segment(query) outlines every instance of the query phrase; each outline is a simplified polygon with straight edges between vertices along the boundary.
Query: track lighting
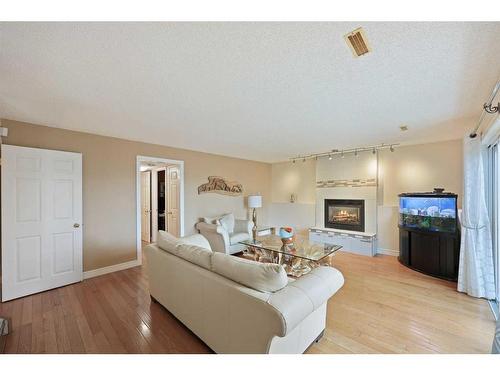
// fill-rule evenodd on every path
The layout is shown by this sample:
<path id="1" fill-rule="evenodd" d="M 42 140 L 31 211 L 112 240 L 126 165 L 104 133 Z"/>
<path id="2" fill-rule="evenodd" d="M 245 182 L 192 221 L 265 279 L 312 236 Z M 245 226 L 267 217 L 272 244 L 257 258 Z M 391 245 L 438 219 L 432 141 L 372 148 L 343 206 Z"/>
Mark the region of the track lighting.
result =
<path id="1" fill-rule="evenodd" d="M 300 160 L 304 162 L 309 159 L 313 159 L 318 160 L 324 157 L 328 157 L 328 160 L 333 160 L 333 156 L 340 154 L 341 158 L 345 158 L 345 154 L 354 154 L 354 156 L 359 156 L 359 154 L 366 151 L 368 152 L 371 150 L 373 155 L 376 155 L 378 150 L 388 149 L 392 152 L 395 151 L 394 147 L 399 145 L 398 143 L 394 143 L 390 144 L 381 143 L 376 145 L 366 145 L 368 146 L 340 150 L 338 149 L 332 149 L 328 151 L 324 152 L 315 153 L 304 155 L 298 155 L 289 159 L 294 163 Z"/>

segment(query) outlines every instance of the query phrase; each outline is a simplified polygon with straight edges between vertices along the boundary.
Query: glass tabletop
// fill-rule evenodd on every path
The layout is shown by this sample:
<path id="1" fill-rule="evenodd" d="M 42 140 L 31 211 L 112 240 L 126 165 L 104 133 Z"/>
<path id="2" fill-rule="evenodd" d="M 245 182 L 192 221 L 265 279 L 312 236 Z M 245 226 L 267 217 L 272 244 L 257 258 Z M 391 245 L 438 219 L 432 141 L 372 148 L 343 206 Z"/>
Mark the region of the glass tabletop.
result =
<path id="1" fill-rule="evenodd" d="M 333 244 L 325 244 L 311 241 L 305 237 L 300 236 L 296 236 L 294 242 L 289 244 L 283 244 L 280 237 L 277 235 L 267 235 L 265 236 L 261 236 L 254 240 L 252 239 L 239 242 L 241 244 L 263 250 L 271 251 L 291 256 L 314 261 L 318 261 L 332 254 L 343 247 L 342 246 Z"/>

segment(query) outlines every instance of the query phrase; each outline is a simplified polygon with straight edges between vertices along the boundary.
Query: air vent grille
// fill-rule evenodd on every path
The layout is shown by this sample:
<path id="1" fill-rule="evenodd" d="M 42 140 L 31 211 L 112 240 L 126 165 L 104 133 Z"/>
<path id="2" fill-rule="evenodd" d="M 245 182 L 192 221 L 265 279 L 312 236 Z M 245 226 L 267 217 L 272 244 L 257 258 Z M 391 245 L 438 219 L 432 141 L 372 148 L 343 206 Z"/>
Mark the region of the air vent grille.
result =
<path id="1" fill-rule="evenodd" d="M 363 28 L 359 28 L 346 35 L 345 34 L 345 39 L 351 50 L 354 56 L 357 57 L 364 55 L 371 51 L 367 41 Z"/>

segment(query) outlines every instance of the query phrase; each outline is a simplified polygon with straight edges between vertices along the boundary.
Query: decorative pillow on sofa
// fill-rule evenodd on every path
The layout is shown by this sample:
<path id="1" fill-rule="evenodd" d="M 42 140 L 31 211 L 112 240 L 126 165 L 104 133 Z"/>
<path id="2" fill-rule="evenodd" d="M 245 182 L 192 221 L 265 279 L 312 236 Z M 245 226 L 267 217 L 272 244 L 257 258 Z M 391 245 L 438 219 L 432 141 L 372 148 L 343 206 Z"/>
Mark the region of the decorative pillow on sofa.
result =
<path id="1" fill-rule="evenodd" d="M 178 242 L 189 245 L 195 245 L 206 249 L 211 250 L 211 248 L 210 244 L 206 238 L 203 235 L 199 234 L 194 234 L 189 236 L 178 238 Z"/>
<path id="2" fill-rule="evenodd" d="M 191 245 L 183 243 L 179 243 L 176 247 L 174 255 L 176 255 L 181 258 L 191 263 L 195 264 L 204 268 L 211 271 L 212 259 L 212 250 L 208 249 L 195 245 Z"/>
<path id="3" fill-rule="evenodd" d="M 165 231 L 160 230 L 158 234 L 157 243 L 158 247 L 166 251 L 169 251 L 169 249 L 174 249 L 177 244 L 179 243 L 179 239 L 176 237 Z"/>
<path id="4" fill-rule="evenodd" d="M 209 224 L 216 224 L 218 220 L 219 220 L 221 216 L 218 216 L 214 217 L 205 217 L 201 218 L 201 222 L 203 222 Z"/>
<path id="5" fill-rule="evenodd" d="M 211 269 L 211 261 L 212 251 L 208 242 L 202 235 L 197 234 L 190 236 L 179 238 L 173 236 L 167 232 L 163 231 L 159 231 L 157 246 L 169 253 L 179 257 L 185 260 L 200 266 L 209 270 Z"/>
<path id="6" fill-rule="evenodd" d="M 234 214 L 230 213 L 223 216 L 218 219 L 217 222 L 220 225 L 230 234 L 234 232 L 235 223 L 235 219 Z"/>
<path id="7" fill-rule="evenodd" d="M 212 270 L 220 275 L 251 288 L 263 292 L 275 292 L 285 287 L 288 282 L 288 277 L 283 267 L 278 264 L 266 263 L 262 263 L 217 252 L 214 252 L 212 256 Z"/>
<path id="8" fill-rule="evenodd" d="M 181 243 L 190 245 L 194 245 L 211 250 L 211 247 L 208 241 L 203 235 L 199 234 L 195 234 L 188 236 L 178 238 L 165 231 L 161 230 L 159 232 L 157 243 L 159 247 L 165 250 L 169 247 L 174 247 Z"/>

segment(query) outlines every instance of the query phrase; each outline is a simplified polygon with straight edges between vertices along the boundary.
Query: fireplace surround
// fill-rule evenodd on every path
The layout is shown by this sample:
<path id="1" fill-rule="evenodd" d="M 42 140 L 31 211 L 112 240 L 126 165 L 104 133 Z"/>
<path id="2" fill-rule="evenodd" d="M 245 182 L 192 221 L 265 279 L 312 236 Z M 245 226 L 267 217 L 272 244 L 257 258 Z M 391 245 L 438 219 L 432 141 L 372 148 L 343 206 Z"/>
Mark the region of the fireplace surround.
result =
<path id="1" fill-rule="evenodd" d="M 357 199 L 324 199 L 324 228 L 330 228 L 339 229 L 362 232 L 365 232 L 365 201 Z"/>

